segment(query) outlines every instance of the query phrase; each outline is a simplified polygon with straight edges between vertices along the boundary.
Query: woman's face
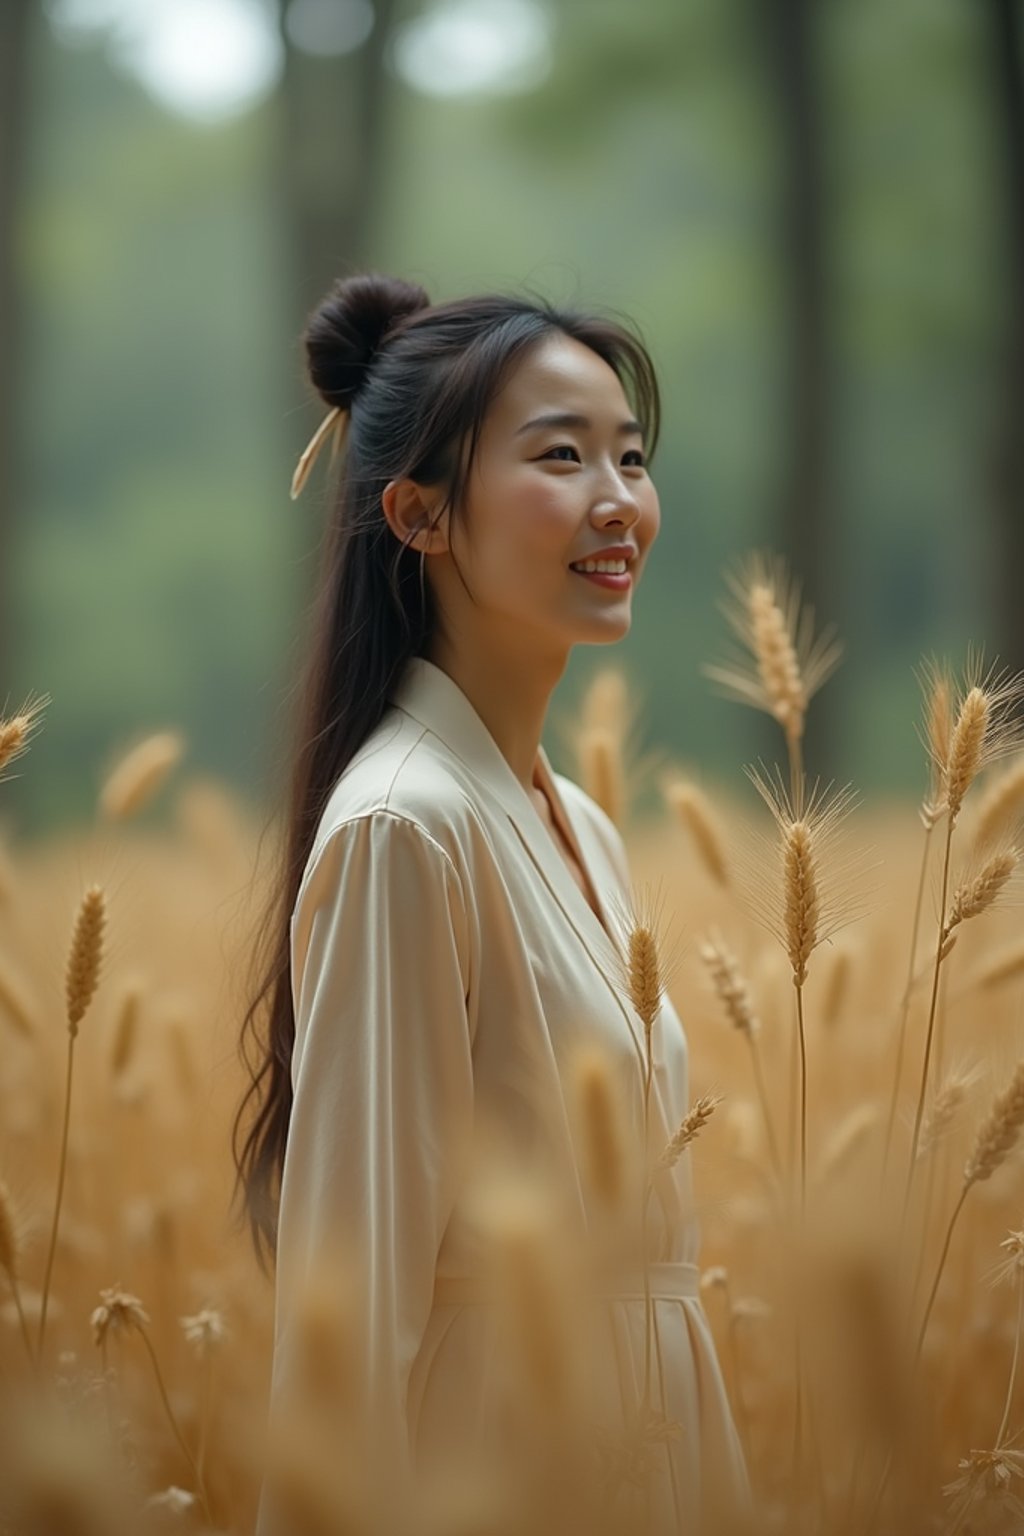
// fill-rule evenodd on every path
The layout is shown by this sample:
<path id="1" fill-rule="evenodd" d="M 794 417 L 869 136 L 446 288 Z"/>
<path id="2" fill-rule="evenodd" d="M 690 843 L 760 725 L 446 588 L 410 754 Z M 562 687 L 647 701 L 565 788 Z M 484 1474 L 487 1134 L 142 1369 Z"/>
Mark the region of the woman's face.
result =
<path id="1" fill-rule="evenodd" d="M 609 643 L 629 630 L 634 589 L 660 525 L 659 497 L 645 467 L 643 438 L 615 371 L 589 347 L 558 333 L 531 348 L 492 403 L 484 425 L 468 487 L 465 517 L 455 520 L 450 535 L 455 558 L 477 603 L 473 608 L 449 560 L 430 562 L 442 584 L 442 607 L 452 618 L 452 603 L 459 602 L 459 627 L 485 625 L 488 639 L 554 652 L 576 643 Z M 629 545 L 637 552 L 627 565 L 628 578 L 620 591 L 571 570 L 572 563 L 597 556 L 610 545 Z"/>

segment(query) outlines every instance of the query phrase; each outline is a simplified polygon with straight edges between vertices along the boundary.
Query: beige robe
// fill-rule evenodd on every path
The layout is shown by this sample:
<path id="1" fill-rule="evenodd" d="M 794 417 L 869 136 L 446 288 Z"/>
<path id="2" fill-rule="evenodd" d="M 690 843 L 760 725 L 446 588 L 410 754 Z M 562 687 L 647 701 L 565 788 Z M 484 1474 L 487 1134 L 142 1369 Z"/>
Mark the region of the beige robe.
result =
<path id="1" fill-rule="evenodd" d="M 601 907 L 599 920 L 570 872 L 548 828 L 464 693 L 441 668 L 419 656 L 410 662 L 386 713 L 339 780 L 322 817 L 294 908 L 291 936 L 296 1035 L 291 1071 L 294 1094 L 280 1201 L 272 1405 L 288 1374 L 296 1289 L 335 1242 L 362 1253 L 360 1297 L 368 1318 L 354 1380 L 373 1384 L 375 1422 L 408 1445 L 410 1458 L 464 1448 L 469 1463 L 474 1436 L 491 1410 L 486 1312 L 472 1298 L 479 1257 L 477 1230 L 459 1206 L 476 1108 L 483 1106 L 516 1146 L 571 1174 L 574 1146 L 565 1063 L 570 1046 L 584 1037 L 602 1040 L 630 1084 L 632 1125 L 642 1133 L 644 1029 L 624 987 L 621 959 L 632 892 L 625 846 L 613 822 L 576 783 L 553 770 L 541 746 L 534 771 Z M 730 1486 L 741 1505 L 748 1496 L 746 1473 L 698 1287 L 699 1226 L 692 1209 L 688 1155 L 661 1184 L 652 1209 L 656 1345 L 653 1402 L 683 1426 L 683 1434 L 659 1447 L 653 1505 L 665 1532 L 707 1533 L 709 1484 Z M 655 1062 L 650 1111 L 666 1140 L 690 1106 L 687 1041 L 679 1017 L 666 994 L 652 1034 Z M 635 1291 L 612 1300 L 609 1390 L 623 1412 L 637 1402 L 644 1368 L 644 1299 Z M 263 1499 L 256 1536 L 278 1536 Z"/>

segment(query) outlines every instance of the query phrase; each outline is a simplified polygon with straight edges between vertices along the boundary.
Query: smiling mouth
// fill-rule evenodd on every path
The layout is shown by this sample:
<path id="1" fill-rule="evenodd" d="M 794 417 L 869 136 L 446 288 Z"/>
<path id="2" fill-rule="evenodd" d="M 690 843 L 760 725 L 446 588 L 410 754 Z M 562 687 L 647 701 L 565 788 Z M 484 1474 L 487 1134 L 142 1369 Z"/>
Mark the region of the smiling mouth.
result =
<path id="1" fill-rule="evenodd" d="M 580 570 L 575 567 L 569 567 L 572 571 L 592 583 L 603 586 L 610 590 L 618 590 L 623 591 L 630 588 L 633 580 L 632 573 L 627 565 L 627 570 L 619 572 L 595 571 L 591 572 Z"/>

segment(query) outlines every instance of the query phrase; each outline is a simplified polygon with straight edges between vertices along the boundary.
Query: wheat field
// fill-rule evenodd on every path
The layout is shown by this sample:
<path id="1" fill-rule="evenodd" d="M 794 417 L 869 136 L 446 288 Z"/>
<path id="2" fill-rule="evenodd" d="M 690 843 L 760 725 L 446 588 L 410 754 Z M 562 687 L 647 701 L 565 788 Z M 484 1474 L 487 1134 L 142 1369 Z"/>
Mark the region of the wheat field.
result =
<path id="1" fill-rule="evenodd" d="M 749 1466 L 759 1531 L 1024 1531 L 1024 1396 L 1018 1378 L 1024 1291 L 1024 932 L 1020 921 L 1018 843 L 1024 823 L 1023 679 L 968 657 L 961 666 L 921 663 L 921 801 L 862 808 L 852 791 L 809 783 L 801 756 L 805 716 L 840 658 L 836 641 L 817 636 L 782 566 L 753 561 L 731 581 L 732 659 L 706 668 L 713 684 L 778 721 L 779 765 L 750 769 L 750 795 L 730 798 L 692 772 L 634 754 L 629 679 L 612 663 L 599 671 L 569 732 L 579 780 L 623 830 L 635 881 L 632 993 L 655 1052 L 662 988 L 683 1018 L 690 1047 L 692 1109 L 655 1162 L 691 1158 L 702 1237 L 701 1290 Z M 384 1516 L 359 1481 L 359 1462 L 330 1452 L 344 1441 L 344 1326 L 310 1301 L 310 1401 L 273 1436 L 265 1427 L 274 1304 L 243 1233 L 230 1226 L 230 1123 L 244 1082 L 237 1051 L 252 927 L 268 889 L 256 815 L 221 784 L 189 776 L 183 739 L 171 732 L 143 740 L 113 763 L 98 794 L 95 826 L 26 850 L 8 823 L 0 849 L 0 1524 L 4 1533 L 251 1532 L 263 1474 L 278 1477 L 297 1536 L 377 1530 L 442 1533 L 576 1531 L 560 1476 L 436 1486 Z M 623 1158 L 608 1065 L 592 1054 L 578 1076 L 582 1157 L 597 1200 L 620 1200 Z M 512 1336 L 527 1359 L 523 1392 L 550 1406 L 553 1350 L 539 1351 L 546 1292 L 528 1242 L 512 1266 L 533 1301 Z M 599 1499 L 588 1530 L 642 1531 L 643 1444 L 660 1430 L 639 1408 L 629 1447 L 636 1499 Z M 0 766 L 31 772 L 31 737 L 45 727 L 45 695 L 0 724 Z M 634 825 L 629 808 L 640 784 L 656 774 L 664 812 L 659 825 Z M 167 831 L 141 833 L 131 820 L 159 795 L 173 807 Z M 571 1428 L 544 1421 L 546 1439 L 569 1482 Z"/>

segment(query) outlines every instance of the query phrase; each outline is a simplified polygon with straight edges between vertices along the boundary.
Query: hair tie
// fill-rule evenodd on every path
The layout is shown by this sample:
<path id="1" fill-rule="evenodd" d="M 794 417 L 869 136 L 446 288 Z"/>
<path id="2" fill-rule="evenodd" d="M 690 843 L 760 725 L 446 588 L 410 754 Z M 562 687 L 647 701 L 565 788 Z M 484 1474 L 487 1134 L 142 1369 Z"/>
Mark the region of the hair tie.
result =
<path id="1" fill-rule="evenodd" d="M 332 464 L 340 447 L 349 418 L 346 409 L 336 405 L 326 416 L 301 454 L 292 477 L 290 494 L 292 501 L 298 497 L 312 468 L 328 434 L 334 429 L 334 439 L 331 458 Z"/>

